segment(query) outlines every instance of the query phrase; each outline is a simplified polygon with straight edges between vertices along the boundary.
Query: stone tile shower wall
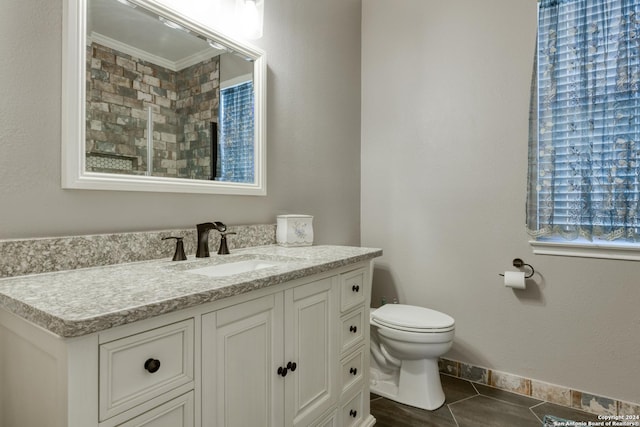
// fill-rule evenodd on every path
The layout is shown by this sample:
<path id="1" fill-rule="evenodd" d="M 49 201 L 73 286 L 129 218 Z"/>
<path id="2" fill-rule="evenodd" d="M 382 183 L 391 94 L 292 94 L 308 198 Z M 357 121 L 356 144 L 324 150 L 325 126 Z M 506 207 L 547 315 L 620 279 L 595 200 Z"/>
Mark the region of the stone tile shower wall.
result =
<path id="1" fill-rule="evenodd" d="M 179 71 L 176 76 L 176 84 L 178 91 L 178 97 L 176 102 L 177 112 L 180 118 L 181 138 L 178 144 L 178 158 L 177 165 L 179 177 L 195 179 L 210 179 L 212 171 L 210 157 L 211 157 L 210 122 L 217 121 L 219 104 L 219 89 L 220 61 L 218 56 Z"/>
<path id="2" fill-rule="evenodd" d="M 210 159 L 210 122 L 216 120 L 219 101 L 219 57 L 212 58 L 176 72 L 93 42 L 87 52 L 87 171 L 144 175 L 147 170 L 147 109 L 151 107 L 153 114 L 153 175 L 197 179 L 209 179 L 211 174 Z"/>

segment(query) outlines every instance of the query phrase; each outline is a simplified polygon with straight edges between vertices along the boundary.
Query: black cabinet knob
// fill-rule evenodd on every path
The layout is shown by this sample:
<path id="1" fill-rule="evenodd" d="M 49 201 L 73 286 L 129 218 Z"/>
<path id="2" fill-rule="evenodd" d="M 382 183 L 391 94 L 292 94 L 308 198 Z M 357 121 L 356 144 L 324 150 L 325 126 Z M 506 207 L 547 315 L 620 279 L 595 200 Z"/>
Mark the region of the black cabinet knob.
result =
<path id="1" fill-rule="evenodd" d="M 351 367 L 349 372 L 353 375 L 356 376 L 357 374 L 357 368 L 355 368 Z"/>
<path id="2" fill-rule="evenodd" d="M 352 326 L 354 325 L 350 326 L 350 329 L 349 327 L 350 332 L 355 333 L 357 332 L 357 326 Z"/>
<path id="3" fill-rule="evenodd" d="M 359 292 L 360 287 L 358 286 L 360 285 L 353 285 L 352 287 L 352 291 L 355 292 Z"/>
<path id="4" fill-rule="evenodd" d="M 151 358 L 150 358 L 145 361 L 144 365 L 144 369 L 148 371 L 149 373 L 153 373 L 157 372 L 160 368 L 161 364 L 159 360 Z"/>
<path id="5" fill-rule="evenodd" d="M 355 410 L 350 410 L 349 415 L 354 418 L 358 417 L 357 416 L 357 411 Z"/>
<path id="6" fill-rule="evenodd" d="M 287 375 L 288 369 L 285 367 L 279 367 L 277 371 L 277 374 L 283 377 L 285 377 Z"/>
<path id="7" fill-rule="evenodd" d="M 297 368 L 297 364 L 294 362 L 288 362 L 287 367 L 291 372 L 294 372 Z"/>

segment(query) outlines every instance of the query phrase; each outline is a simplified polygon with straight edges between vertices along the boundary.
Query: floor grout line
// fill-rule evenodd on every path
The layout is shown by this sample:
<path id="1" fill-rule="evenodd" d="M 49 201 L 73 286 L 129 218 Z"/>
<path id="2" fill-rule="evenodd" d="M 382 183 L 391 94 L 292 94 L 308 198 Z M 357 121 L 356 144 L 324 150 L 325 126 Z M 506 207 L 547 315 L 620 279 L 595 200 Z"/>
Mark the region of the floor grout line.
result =
<path id="1" fill-rule="evenodd" d="M 482 395 L 478 394 L 476 394 L 476 395 L 465 397 L 467 398 L 460 399 L 454 402 L 452 402 L 446 405 L 449 407 L 450 410 L 450 406 L 475 398 Z"/>
<path id="2" fill-rule="evenodd" d="M 541 401 L 541 402 L 537 404 L 530 407 L 529 409 L 532 409 L 545 404 L 550 402 L 545 401 Z"/>
<path id="3" fill-rule="evenodd" d="M 529 408 L 529 411 L 537 418 L 540 423 L 542 423 L 542 419 L 540 419 L 540 418 L 533 410 L 534 407 Z M 539 405 L 535 405 L 537 406 Z"/>
<path id="4" fill-rule="evenodd" d="M 451 409 L 450 404 L 447 404 L 447 409 L 448 409 L 450 414 L 456 426 L 459 427 L 459 424 L 456 418 Z"/>
<path id="5" fill-rule="evenodd" d="M 508 404 L 514 406 L 518 406 L 523 408 L 530 409 L 531 407 L 508 401 L 492 396 L 490 396 L 480 393 L 481 396 L 503 403 Z M 517 396 L 521 396 L 515 393 L 513 393 Z M 546 402 L 542 402 L 540 403 L 544 403 Z"/>

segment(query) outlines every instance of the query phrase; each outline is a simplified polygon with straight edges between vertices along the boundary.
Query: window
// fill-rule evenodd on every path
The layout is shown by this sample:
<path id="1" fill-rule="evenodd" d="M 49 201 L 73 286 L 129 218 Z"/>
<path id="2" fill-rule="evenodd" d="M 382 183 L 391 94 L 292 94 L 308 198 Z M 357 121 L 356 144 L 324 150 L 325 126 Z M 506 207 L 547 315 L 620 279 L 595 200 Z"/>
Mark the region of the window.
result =
<path id="1" fill-rule="evenodd" d="M 542 0 L 539 6 L 536 63 L 532 88 L 529 158 L 529 179 L 527 209 L 527 229 L 537 241 L 583 242 L 591 246 L 606 246 L 608 242 L 640 250 L 640 0 Z"/>
<path id="2" fill-rule="evenodd" d="M 252 80 L 243 83 L 221 89 L 220 116 L 221 117 L 218 168 L 217 179 L 224 181 L 250 183 L 255 182 L 254 171 L 254 101 Z"/>

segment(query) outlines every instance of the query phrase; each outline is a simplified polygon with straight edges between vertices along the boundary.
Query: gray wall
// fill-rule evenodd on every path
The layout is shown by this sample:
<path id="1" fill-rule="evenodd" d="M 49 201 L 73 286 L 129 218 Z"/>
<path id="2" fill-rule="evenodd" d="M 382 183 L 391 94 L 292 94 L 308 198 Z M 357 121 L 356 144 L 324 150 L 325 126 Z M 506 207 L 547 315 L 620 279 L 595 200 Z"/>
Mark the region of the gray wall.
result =
<path id="1" fill-rule="evenodd" d="M 255 43 L 268 52 L 268 172 L 267 197 L 201 195 L 160 193 L 65 190 L 60 189 L 60 136 L 62 0 L 3 0 L 0 18 L 0 145 L 0 238 L 21 238 L 190 227 L 199 222 L 217 220 L 230 224 L 275 223 L 275 215 L 282 213 L 313 214 L 316 243 L 359 244 L 360 186 L 360 0 L 269 0 L 265 9 L 264 37 Z"/>
<path id="2" fill-rule="evenodd" d="M 223 53 L 220 57 L 220 79 L 221 83 L 241 76 L 253 74 L 253 63 L 244 59 L 238 55 L 231 53 Z"/>
<path id="3" fill-rule="evenodd" d="M 313 213 L 317 243 L 358 244 L 361 207 L 363 245 L 383 247 L 386 256 L 378 263 L 375 276 L 376 298 L 396 291 L 401 301 L 433 307 L 451 314 L 457 320 L 456 341 L 449 357 L 507 372 L 639 403 L 640 399 L 634 375 L 640 371 L 637 333 L 640 319 L 637 263 L 533 256 L 523 228 L 528 94 L 535 24 L 535 0 L 401 0 L 365 0 L 363 14 L 362 202 L 360 206 L 360 0 L 269 0 L 266 5 L 264 37 L 255 44 L 268 51 L 268 197 L 192 195 L 68 190 L 60 190 L 61 0 L 4 1 L 0 24 L 0 239 L 189 227 L 200 221 L 216 219 L 232 224 L 273 223 L 278 212 Z M 508 268 L 516 255 L 533 264 L 543 277 L 526 292 L 516 293 L 502 286 L 497 274 Z"/>
<path id="4" fill-rule="evenodd" d="M 397 293 L 401 302 L 426 306 L 451 314 L 456 320 L 456 339 L 448 358 L 627 401 L 640 402 L 637 374 L 640 370 L 640 308 L 640 263 L 533 255 L 524 229 L 529 89 L 536 30 L 536 0 L 363 0 L 362 103 L 362 244 L 385 249 L 374 274 L 374 303 L 384 295 L 388 301 Z M 541 274 L 523 293 L 503 287 L 499 273 L 510 268 L 514 257 L 522 257 Z"/>

